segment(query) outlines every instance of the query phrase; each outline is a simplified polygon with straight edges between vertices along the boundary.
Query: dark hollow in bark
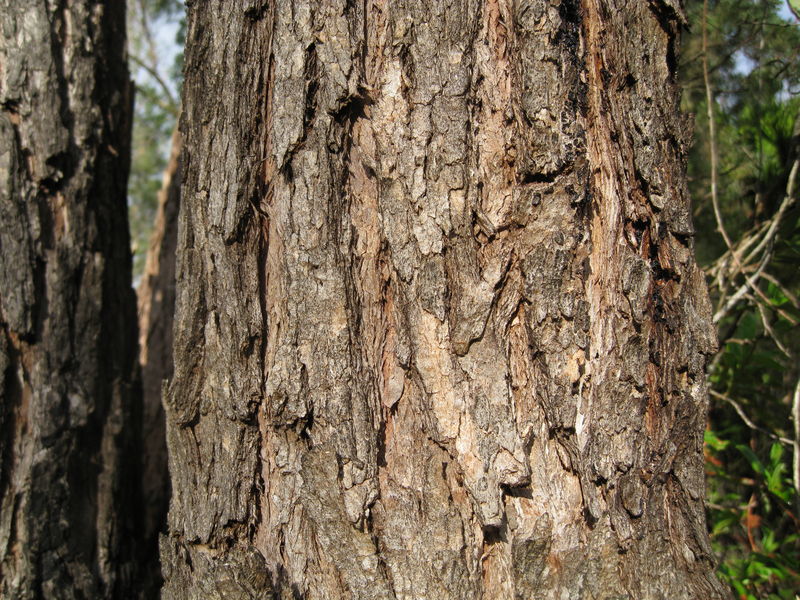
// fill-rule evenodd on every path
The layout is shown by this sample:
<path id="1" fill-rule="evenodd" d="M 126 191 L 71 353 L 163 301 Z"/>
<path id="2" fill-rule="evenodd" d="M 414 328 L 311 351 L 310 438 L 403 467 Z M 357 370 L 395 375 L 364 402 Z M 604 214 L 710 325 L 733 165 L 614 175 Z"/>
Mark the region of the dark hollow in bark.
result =
<path id="1" fill-rule="evenodd" d="M 138 572 L 140 423 L 136 357 L 136 319 L 126 207 L 132 90 L 126 65 L 125 3 L 93 1 L 54 2 L 0 1 L 0 285 L 0 596 L 11 599 L 136 598 L 140 577 Z"/>
<path id="2" fill-rule="evenodd" d="M 695 261 L 684 165 L 690 127 L 679 111 L 675 67 L 682 8 L 672 1 L 555 0 L 241 1 L 190 3 L 184 93 L 184 194 L 179 226 L 174 377 L 165 401 L 173 494 L 169 535 L 162 540 L 166 598 L 486 598 L 568 598 L 689 599 L 726 597 L 716 578 L 704 520 L 702 436 L 707 402 L 703 367 L 715 344 L 706 287 Z"/>

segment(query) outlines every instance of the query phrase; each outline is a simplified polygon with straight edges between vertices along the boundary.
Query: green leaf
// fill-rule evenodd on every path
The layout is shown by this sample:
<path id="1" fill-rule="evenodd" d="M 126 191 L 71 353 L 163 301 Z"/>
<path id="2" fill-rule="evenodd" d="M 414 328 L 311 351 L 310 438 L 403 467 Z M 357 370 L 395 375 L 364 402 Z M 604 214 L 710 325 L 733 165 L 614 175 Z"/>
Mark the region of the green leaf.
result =
<path id="1" fill-rule="evenodd" d="M 714 450 L 719 452 L 725 450 L 729 446 L 730 442 L 724 440 L 719 437 L 713 430 L 708 429 L 704 431 L 704 443 Z"/>
<path id="2" fill-rule="evenodd" d="M 728 532 L 737 525 L 740 519 L 739 519 L 738 515 L 730 514 L 726 516 L 715 520 L 712 529 L 712 536 L 719 536 Z"/>
<path id="3" fill-rule="evenodd" d="M 737 330 L 737 337 L 746 340 L 751 340 L 755 338 L 760 328 L 760 323 L 758 318 L 754 312 L 748 312 L 742 319 Z"/>
<path id="4" fill-rule="evenodd" d="M 783 446 L 778 441 L 772 444 L 770 451 L 770 459 L 773 464 L 777 464 L 781 462 L 784 452 Z"/>
<path id="5" fill-rule="evenodd" d="M 736 444 L 736 448 L 748 461 L 751 467 L 756 473 L 760 474 L 764 474 L 764 465 L 752 450 L 747 446 L 743 444 Z"/>

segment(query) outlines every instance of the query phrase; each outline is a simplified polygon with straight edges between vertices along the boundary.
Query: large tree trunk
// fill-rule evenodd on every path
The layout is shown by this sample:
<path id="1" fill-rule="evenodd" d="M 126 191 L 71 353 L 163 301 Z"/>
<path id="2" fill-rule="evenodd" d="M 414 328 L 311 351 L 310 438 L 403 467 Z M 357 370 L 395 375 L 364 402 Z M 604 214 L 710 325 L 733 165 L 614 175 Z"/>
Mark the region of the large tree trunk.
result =
<path id="1" fill-rule="evenodd" d="M 689 132 L 679 109 L 675 70 L 681 7 L 670 0 L 420 0 L 239 1 L 190 3 L 184 95 L 184 204 L 180 218 L 174 379 L 166 400 L 173 493 L 169 536 L 162 541 L 166 598 L 263 598 L 271 587 L 282 598 L 631 598 L 721 598 L 704 522 L 702 433 L 706 410 L 704 364 L 715 343 L 703 277 L 694 262 L 684 163 Z"/>
<path id="2" fill-rule="evenodd" d="M 0 451 L 3 455 L 0 470 L 0 594 L 4 598 L 134 598 L 137 578 L 139 421 L 136 376 L 136 322 L 126 205 L 132 90 L 125 61 L 125 3 L 94 0 L 59 2 L 0 0 L 0 251 L 0 305 L 2 309 L 0 328 Z"/>
<path id="3" fill-rule="evenodd" d="M 173 135 L 170 157 L 162 180 L 153 232 L 150 239 L 143 276 L 138 288 L 139 360 L 141 366 L 143 399 L 143 461 L 142 477 L 144 530 L 143 535 L 149 550 L 147 558 L 154 571 L 158 571 L 158 540 L 165 527 L 169 500 L 169 482 L 165 433 L 165 417 L 161 399 L 163 384 L 173 377 L 173 320 L 175 300 L 175 257 L 181 184 L 180 151 L 180 136 L 177 129 Z M 157 594 L 158 584 L 152 593 Z"/>

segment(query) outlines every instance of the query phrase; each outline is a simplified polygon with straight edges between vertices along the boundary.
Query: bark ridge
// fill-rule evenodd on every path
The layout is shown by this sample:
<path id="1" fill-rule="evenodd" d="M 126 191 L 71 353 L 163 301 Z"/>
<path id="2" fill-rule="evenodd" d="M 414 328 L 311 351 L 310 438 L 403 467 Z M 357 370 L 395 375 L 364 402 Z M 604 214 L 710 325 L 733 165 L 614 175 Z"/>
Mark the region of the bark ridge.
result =
<path id="1" fill-rule="evenodd" d="M 167 598 L 279 597 L 284 598 L 723 598 L 704 527 L 702 435 L 706 408 L 704 364 L 715 343 L 703 277 L 694 262 L 684 170 L 689 127 L 679 112 L 675 67 L 681 12 L 672 4 L 599 0 L 365 0 L 288 1 L 190 5 L 183 121 L 185 179 L 178 248 L 174 379 L 165 399 L 174 494 L 168 536 L 162 542 Z"/>

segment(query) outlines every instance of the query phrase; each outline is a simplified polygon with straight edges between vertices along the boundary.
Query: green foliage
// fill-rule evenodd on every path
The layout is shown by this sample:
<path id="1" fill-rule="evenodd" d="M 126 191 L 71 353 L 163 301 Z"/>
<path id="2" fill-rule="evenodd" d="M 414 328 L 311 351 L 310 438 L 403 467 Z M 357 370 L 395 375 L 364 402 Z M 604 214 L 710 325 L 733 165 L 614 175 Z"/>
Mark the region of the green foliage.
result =
<path id="1" fill-rule="evenodd" d="M 800 372 L 797 358 L 800 353 L 800 277 L 800 219 L 797 202 L 786 202 L 790 174 L 798 155 L 800 103 L 800 26 L 778 0 L 719 0 L 706 3 L 706 45 L 703 41 L 704 2 L 696 1 L 688 4 L 692 32 L 685 38 L 682 71 L 685 110 L 696 115 L 695 144 L 689 159 L 690 190 L 694 199 L 697 255 L 710 277 L 713 306 L 718 318 L 720 351 L 712 360 L 709 377 L 712 399 L 709 428 L 705 437 L 708 483 L 708 520 L 713 546 L 720 562 L 719 573 L 739 599 L 792 599 L 800 593 L 800 501 L 792 475 L 793 447 L 792 404 Z M 711 154 L 716 149 L 718 162 L 717 183 L 719 213 L 732 247 L 723 239 L 713 210 Z M 707 91 L 711 91 L 716 140 L 710 136 Z M 703 55 L 708 57 L 704 74 Z"/>
<path id="2" fill-rule="evenodd" d="M 714 483 L 710 497 L 709 520 L 714 549 L 721 556 L 720 575 L 731 585 L 739 598 L 793 598 L 800 587 L 797 523 L 792 508 L 796 495 L 789 473 L 788 456 L 780 443 L 772 443 L 764 459 L 748 446 L 723 440 L 716 434 L 709 432 L 707 439 L 711 479 Z M 735 491 L 743 484 L 751 490 L 750 497 L 742 496 Z M 737 473 L 749 473 L 753 477 L 737 478 Z M 737 436 L 738 432 L 732 430 L 729 435 Z"/>

